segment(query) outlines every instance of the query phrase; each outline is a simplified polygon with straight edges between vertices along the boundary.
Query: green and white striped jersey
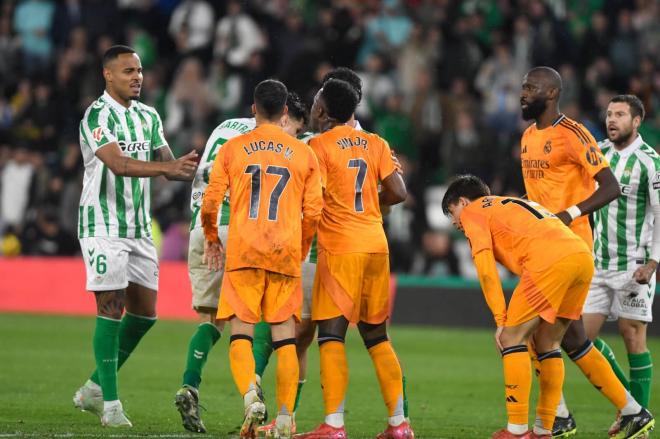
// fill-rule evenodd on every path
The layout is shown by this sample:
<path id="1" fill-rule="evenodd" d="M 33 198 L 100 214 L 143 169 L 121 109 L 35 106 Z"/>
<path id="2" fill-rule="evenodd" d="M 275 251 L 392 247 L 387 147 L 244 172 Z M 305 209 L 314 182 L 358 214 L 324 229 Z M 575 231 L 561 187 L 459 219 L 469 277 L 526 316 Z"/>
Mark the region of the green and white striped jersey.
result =
<path id="1" fill-rule="evenodd" d="M 599 143 L 600 147 L 620 185 L 621 195 L 615 200 L 594 213 L 594 248 L 595 264 L 597 268 L 608 270 L 625 271 L 633 269 L 638 260 L 647 261 L 654 225 L 652 206 L 660 205 L 660 156 L 639 135 L 633 143 L 619 152 L 609 140 Z"/>
<path id="2" fill-rule="evenodd" d="M 150 178 L 116 176 L 95 154 L 98 149 L 109 143 L 117 142 L 123 154 L 137 160 L 150 161 L 153 156 L 153 151 L 167 145 L 163 134 L 162 121 L 155 109 L 136 101 L 131 101 L 130 107 L 126 108 L 113 99 L 108 93 L 104 94 L 87 108 L 79 127 L 80 143 L 85 168 L 82 192 L 79 207 L 78 237 L 107 237 L 138 238 L 151 237 L 150 195 Z"/>
<path id="3" fill-rule="evenodd" d="M 201 159 L 193 181 L 190 206 L 192 211 L 191 218 L 190 230 L 202 226 L 199 217 L 203 196 L 208 185 L 209 179 L 213 164 L 218 152 L 219 148 L 230 139 L 246 133 L 254 129 L 256 125 L 255 118 L 237 118 L 226 120 L 216 127 L 208 139 Z M 229 224 L 229 196 L 226 194 L 221 207 L 218 213 L 218 224 L 225 226 Z"/>

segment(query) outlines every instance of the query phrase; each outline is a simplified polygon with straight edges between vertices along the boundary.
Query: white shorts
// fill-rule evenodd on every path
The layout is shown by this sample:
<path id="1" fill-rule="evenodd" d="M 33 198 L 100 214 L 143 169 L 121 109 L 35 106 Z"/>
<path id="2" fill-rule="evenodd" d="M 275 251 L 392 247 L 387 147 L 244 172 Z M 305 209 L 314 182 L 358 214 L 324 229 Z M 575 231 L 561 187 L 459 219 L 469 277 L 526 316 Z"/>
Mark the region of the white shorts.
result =
<path id="1" fill-rule="evenodd" d="M 639 284 L 633 280 L 633 271 L 617 271 L 596 269 L 582 313 L 600 314 L 608 316 L 608 320 L 615 320 L 619 318 L 648 322 L 652 322 L 652 308 L 655 292 L 656 281 L 654 275 L 648 285 Z"/>
<path id="2" fill-rule="evenodd" d="M 316 269 L 316 263 L 303 262 L 302 267 L 302 272 L 301 276 L 302 278 L 303 300 L 301 315 L 301 319 L 311 319 L 312 313 L 311 311 L 312 307 L 312 293 L 314 280 Z"/>
<path id="3" fill-rule="evenodd" d="M 216 271 L 209 270 L 208 266 L 202 262 L 205 238 L 203 228 L 199 227 L 193 229 L 190 233 L 188 256 L 188 270 L 192 288 L 192 309 L 205 308 L 217 309 L 219 301 L 220 291 L 224 270 Z M 228 231 L 228 226 L 218 226 L 218 237 L 226 247 Z"/>
<path id="4" fill-rule="evenodd" d="M 153 290 L 158 290 L 159 267 L 156 249 L 151 238 L 139 238 L 135 239 L 112 237 L 88 237 L 79 239 L 86 268 L 86 289 L 94 292 L 126 289 L 130 281 L 131 282 Z"/>

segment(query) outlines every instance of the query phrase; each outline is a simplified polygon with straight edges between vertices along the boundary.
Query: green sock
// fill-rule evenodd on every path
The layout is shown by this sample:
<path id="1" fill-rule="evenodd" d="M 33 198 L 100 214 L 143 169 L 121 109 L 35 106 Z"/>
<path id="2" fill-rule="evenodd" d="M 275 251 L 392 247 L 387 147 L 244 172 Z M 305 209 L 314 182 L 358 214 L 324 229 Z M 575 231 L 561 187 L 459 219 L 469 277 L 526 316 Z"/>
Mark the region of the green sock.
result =
<path id="1" fill-rule="evenodd" d="M 211 349 L 220 338 L 222 334 L 212 322 L 205 322 L 198 326 L 189 343 L 188 350 L 186 368 L 183 377 L 183 384 L 198 388 L 202 380 L 201 377 L 202 370 L 207 360 L 208 355 Z"/>
<path id="2" fill-rule="evenodd" d="M 135 315 L 136 314 L 125 313 L 119 326 L 119 341 L 117 370 L 119 370 L 138 344 L 141 339 L 156 322 L 157 318 L 152 318 Z M 98 370 L 91 375 L 90 380 L 99 384 Z"/>
<path id="3" fill-rule="evenodd" d="M 403 388 L 403 406 L 404 416 L 406 419 L 409 418 L 409 408 L 407 396 L 406 385 L 406 379 L 405 374 L 402 378 Z"/>
<path id="4" fill-rule="evenodd" d="M 297 390 L 293 411 L 296 412 L 298 407 L 299 407 L 299 403 L 301 396 L 303 385 L 304 385 L 306 381 L 304 380 L 300 380 L 302 381 L 298 381 Z"/>
<path id="5" fill-rule="evenodd" d="M 628 354 L 628 358 L 630 367 L 630 390 L 632 395 L 637 402 L 645 408 L 648 408 L 650 399 L 651 387 L 653 371 L 653 364 L 651 355 L 649 351 L 638 354 Z"/>
<path id="6" fill-rule="evenodd" d="M 616 376 L 626 389 L 630 390 L 630 384 L 628 379 L 625 373 L 621 367 L 618 363 L 612 350 L 609 346 L 604 340 L 600 338 L 596 338 L 593 342 L 594 346 L 600 351 L 607 360 L 611 366 Z"/>
<path id="7" fill-rule="evenodd" d="M 273 352 L 271 330 L 269 323 L 261 322 L 255 325 L 254 329 L 253 348 L 252 348 L 255 361 L 255 373 L 260 376 L 262 376 L 267 366 L 270 357 Z"/>
<path id="8" fill-rule="evenodd" d="M 97 379 L 95 382 L 101 386 L 104 401 L 113 401 L 118 399 L 117 386 L 117 371 L 120 321 L 99 316 L 96 317 L 96 325 L 93 340 L 94 354 L 98 373 L 95 372 Z"/>

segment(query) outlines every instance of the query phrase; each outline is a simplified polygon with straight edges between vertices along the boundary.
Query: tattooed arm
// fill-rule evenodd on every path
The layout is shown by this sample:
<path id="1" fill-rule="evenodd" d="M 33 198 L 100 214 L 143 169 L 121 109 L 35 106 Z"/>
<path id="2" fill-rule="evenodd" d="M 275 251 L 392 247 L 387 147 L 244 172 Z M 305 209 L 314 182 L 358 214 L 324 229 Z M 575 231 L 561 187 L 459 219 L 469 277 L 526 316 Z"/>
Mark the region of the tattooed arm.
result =
<path id="1" fill-rule="evenodd" d="M 194 177 L 197 167 L 191 168 L 190 163 L 191 160 L 196 160 L 198 156 L 194 150 L 178 159 L 175 158 L 169 146 L 166 145 L 154 150 L 154 161 L 163 162 L 173 162 L 177 163 L 180 162 L 181 166 L 178 170 L 179 172 L 166 173 L 165 176 L 168 180 L 187 181 L 192 181 Z"/>

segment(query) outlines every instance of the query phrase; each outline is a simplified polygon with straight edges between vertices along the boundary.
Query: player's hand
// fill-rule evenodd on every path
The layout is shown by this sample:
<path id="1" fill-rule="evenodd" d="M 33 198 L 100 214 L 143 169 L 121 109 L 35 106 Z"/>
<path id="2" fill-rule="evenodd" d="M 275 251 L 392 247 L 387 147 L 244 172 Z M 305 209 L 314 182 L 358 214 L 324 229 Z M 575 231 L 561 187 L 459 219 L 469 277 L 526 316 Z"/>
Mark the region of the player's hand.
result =
<path id="1" fill-rule="evenodd" d="M 651 260 L 644 265 L 638 268 L 633 274 L 633 278 L 637 283 L 642 284 L 648 284 L 652 278 L 655 274 L 659 263 L 654 260 Z"/>
<path id="2" fill-rule="evenodd" d="M 399 174 L 403 176 L 402 166 L 399 160 L 395 154 L 394 150 L 391 150 L 391 157 L 395 165 L 396 170 Z"/>
<path id="3" fill-rule="evenodd" d="M 194 150 L 178 159 L 164 163 L 167 167 L 165 174 L 164 174 L 166 178 L 174 180 L 184 180 L 188 181 L 193 179 L 198 165 L 198 153 Z"/>
<path id="4" fill-rule="evenodd" d="M 204 253 L 202 259 L 202 263 L 207 264 L 209 270 L 214 271 L 219 271 L 223 269 L 224 261 L 224 248 L 222 244 L 219 240 L 214 242 L 211 242 L 205 239 L 204 249 Z"/>
<path id="5" fill-rule="evenodd" d="M 566 226 L 570 226 L 572 219 L 569 213 L 565 211 L 561 211 L 561 212 L 555 214 L 555 216 L 559 218 Z"/>
<path id="6" fill-rule="evenodd" d="M 495 343 L 499 353 L 501 353 L 503 349 L 503 346 L 501 342 L 501 337 L 504 327 L 502 326 L 498 326 L 496 330 L 494 338 L 495 338 Z"/>

